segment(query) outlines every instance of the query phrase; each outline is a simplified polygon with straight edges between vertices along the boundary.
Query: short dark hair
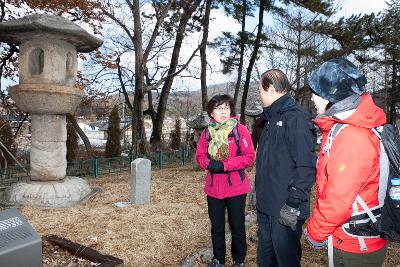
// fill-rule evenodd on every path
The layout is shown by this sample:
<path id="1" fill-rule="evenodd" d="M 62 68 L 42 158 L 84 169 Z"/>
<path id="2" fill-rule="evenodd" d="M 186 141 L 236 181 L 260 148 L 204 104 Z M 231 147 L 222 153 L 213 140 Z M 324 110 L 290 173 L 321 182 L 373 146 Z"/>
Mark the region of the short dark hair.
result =
<path id="1" fill-rule="evenodd" d="M 264 90 L 268 91 L 269 86 L 272 84 L 278 93 L 279 92 L 288 92 L 292 90 L 292 88 L 289 82 L 287 77 L 281 70 L 277 69 L 272 69 L 265 72 L 261 75 L 261 84 Z"/>
<path id="2" fill-rule="evenodd" d="M 232 97 L 226 94 L 222 94 L 220 95 L 216 95 L 209 100 L 206 107 L 206 111 L 211 118 L 211 114 L 216 107 L 226 103 L 227 104 L 229 104 L 231 112 L 230 114 L 233 115 L 235 115 L 234 104 Z"/>

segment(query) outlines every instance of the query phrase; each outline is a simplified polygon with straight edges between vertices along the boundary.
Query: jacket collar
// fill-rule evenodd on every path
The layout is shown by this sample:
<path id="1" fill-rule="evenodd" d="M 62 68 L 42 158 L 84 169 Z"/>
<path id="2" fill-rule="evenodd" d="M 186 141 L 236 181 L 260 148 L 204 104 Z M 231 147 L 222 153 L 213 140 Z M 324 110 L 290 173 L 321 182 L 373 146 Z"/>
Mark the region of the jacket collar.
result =
<path id="1" fill-rule="evenodd" d="M 290 109 L 295 106 L 296 102 L 295 101 L 289 93 L 287 93 L 272 103 L 272 105 L 268 107 L 264 107 L 262 115 L 264 119 L 269 120 L 270 120 L 276 116 L 280 115 L 284 112 Z"/>

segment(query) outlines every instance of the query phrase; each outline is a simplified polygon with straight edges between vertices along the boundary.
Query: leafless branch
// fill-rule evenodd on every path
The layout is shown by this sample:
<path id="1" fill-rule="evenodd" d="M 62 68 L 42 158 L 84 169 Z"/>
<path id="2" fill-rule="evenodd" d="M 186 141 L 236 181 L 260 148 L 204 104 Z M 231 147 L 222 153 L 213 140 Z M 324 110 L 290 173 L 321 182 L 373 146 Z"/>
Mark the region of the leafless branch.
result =
<path id="1" fill-rule="evenodd" d="M 198 51 L 199 51 L 202 46 L 203 45 L 199 45 L 193 52 L 190 57 L 187 61 L 179 70 L 172 74 L 165 77 L 164 77 L 155 84 L 148 86 L 146 86 L 146 90 L 152 90 L 159 87 L 163 82 L 169 78 L 176 76 L 182 72 L 184 70 L 185 70 Z"/>

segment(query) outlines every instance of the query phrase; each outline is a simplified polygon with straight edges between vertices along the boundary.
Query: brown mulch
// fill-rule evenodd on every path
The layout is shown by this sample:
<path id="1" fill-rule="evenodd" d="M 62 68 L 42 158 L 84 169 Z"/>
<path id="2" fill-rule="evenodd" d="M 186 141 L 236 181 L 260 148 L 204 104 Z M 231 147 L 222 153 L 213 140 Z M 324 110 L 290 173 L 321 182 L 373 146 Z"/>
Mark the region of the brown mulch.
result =
<path id="1" fill-rule="evenodd" d="M 124 260 L 124 266 L 178 266 L 188 256 L 200 249 L 211 245 L 210 240 L 210 228 L 207 210 L 207 205 L 203 190 L 204 172 L 195 170 L 190 166 L 178 168 L 167 168 L 161 171 L 154 169 L 152 173 L 151 198 L 151 203 L 147 205 L 132 205 L 122 208 L 114 207 L 113 202 L 129 201 L 130 189 L 129 173 L 114 174 L 96 179 L 89 179 L 90 184 L 94 187 L 100 187 L 101 191 L 76 207 L 70 208 L 50 209 L 26 207 L 19 209 L 28 221 L 41 236 L 48 235 L 57 235 L 78 243 L 92 248 L 104 254 L 115 256 Z M 304 243 L 302 266 L 327 266 L 326 251 L 314 250 Z M 400 244 L 390 244 L 385 264 L 386 267 L 400 265 Z M 256 243 L 248 241 L 248 256 L 246 260 L 246 266 L 256 266 Z M 45 265 L 46 267 L 57 266 L 94 266 L 89 262 L 82 259 L 74 259 L 75 265 L 68 265 L 67 256 L 60 262 Z M 249 237 L 255 234 L 257 230 L 257 225 L 250 227 Z M 45 248 L 44 254 L 55 254 L 51 247 Z M 228 248 L 227 249 L 227 267 L 231 262 Z M 205 266 L 199 262 L 196 266 Z M 49 261 L 57 259 L 49 257 Z M 64 253 L 58 250 L 58 254 Z"/>

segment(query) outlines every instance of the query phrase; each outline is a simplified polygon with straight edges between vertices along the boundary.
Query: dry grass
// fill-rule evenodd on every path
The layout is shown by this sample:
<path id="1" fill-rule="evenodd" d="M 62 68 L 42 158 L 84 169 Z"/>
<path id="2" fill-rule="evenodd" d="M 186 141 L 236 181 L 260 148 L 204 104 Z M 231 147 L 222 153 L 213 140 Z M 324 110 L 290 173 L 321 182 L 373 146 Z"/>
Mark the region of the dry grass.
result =
<path id="1" fill-rule="evenodd" d="M 84 245 L 89 246 L 103 253 L 115 256 L 124 260 L 124 266 L 178 266 L 183 259 L 200 248 L 211 245 L 210 240 L 210 229 L 206 201 L 203 191 L 204 171 L 194 171 L 191 166 L 182 168 L 170 168 L 160 171 L 155 169 L 152 174 L 151 197 L 151 204 L 139 206 L 133 205 L 122 208 L 114 207 L 113 202 L 129 201 L 130 187 L 128 173 L 116 174 L 89 181 L 92 186 L 100 187 L 102 191 L 78 206 L 66 209 L 47 209 L 27 207 L 20 210 L 40 235 L 55 234 Z M 327 266 L 326 251 L 317 251 L 304 244 L 303 248 L 303 266 Z M 400 246 L 390 245 L 389 251 L 385 266 L 393 266 L 400 265 Z M 248 255 L 246 260 L 247 266 L 256 266 L 256 244 L 249 242 Z M 253 225 L 248 236 L 255 235 L 257 227 Z M 227 256 L 227 262 L 230 263 L 230 256 Z"/>
<path id="2" fill-rule="evenodd" d="M 188 168 L 180 169 L 166 169 L 162 171 L 154 171 L 152 175 L 151 198 L 151 204 L 138 206 L 134 205 L 123 208 L 118 208 L 113 205 L 114 202 L 129 200 L 130 187 L 128 173 L 113 175 L 96 180 L 90 180 L 90 185 L 100 187 L 102 191 L 77 207 L 66 209 L 46 209 L 26 207 L 20 210 L 40 235 L 55 234 L 106 253 L 123 259 L 127 266 L 177 266 L 184 257 L 199 248 L 208 245 L 209 239 L 209 227 L 206 202 L 202 192 L 203 172 L 194 172 Z"/>

